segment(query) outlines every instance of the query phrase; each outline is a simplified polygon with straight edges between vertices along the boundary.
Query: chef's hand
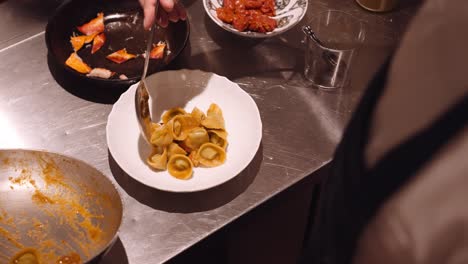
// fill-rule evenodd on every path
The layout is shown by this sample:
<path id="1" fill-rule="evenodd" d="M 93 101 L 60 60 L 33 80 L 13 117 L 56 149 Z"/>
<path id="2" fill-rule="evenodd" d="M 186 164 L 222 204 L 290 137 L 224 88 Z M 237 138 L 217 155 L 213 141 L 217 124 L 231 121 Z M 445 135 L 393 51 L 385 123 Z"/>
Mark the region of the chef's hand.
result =
<path id="1" fill-rule="evenodd" d="M 176 22 L 180 19 L 185 20 L 187 15 L 185 10 L 181 4 L 179 4 L 177 0 L 139 0 L 140 3 L 144 11 L 144 28 L 148 30 L 155 21 L 155 7 L 156 1 L 160 1 L 158 13 L 158 17 L 156 18 L 156 22 L 162 27 L 167 27 L 169 21 Z"/>

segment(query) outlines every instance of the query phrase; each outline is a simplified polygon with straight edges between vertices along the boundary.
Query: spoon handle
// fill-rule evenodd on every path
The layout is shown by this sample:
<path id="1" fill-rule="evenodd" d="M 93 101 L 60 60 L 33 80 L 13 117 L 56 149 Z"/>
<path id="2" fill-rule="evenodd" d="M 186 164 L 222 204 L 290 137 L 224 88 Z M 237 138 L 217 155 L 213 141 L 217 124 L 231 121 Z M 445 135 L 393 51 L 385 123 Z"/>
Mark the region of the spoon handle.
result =
<path id="1" fill-rule="evenodd" d="M 303 26 L 302 29 L 305 34 L 310 37 L 321 46 L 324 47 L 326 46 L 321 42 L 321 41 L 316 35 L 314 31 L 312 30 L 310 26 Z"/>
<path id="2" fill-rule="evenodd" d="M 322 54 L 322 57 L 327 61 L 333 66 L 337 66 L 338 65 L 339 57 L 334 53 L 329 51 L 327 47 L 320 40 L 315 34 L 311 28 L 310 26 L 304 26 L 303 25 L 302 30 L 306 35 L 307 36 L 317 43 L 321 48 L 325 49 Z"/>
<path id="3" fill-rule="evenodd" d="M 148 36 L 147 45 L 145 53 L 145 58 L 143 71 L 141 79 L 139 84 L 136 90 L 135 97 L 135 107 L 137 118 L 142 136 L 150 144 L 151 132 L 151 119 L 149 107 L 149 94 L 145 80 L 146 78 L 149 63 L 151 50 L 153 46 L 153 39 L 155 31 L 156 25 L 156 20 L 152 25 Z M 155 20 L 157 16 L 159 5 L 159 0 L 157 0 L 155 6 Z"/>
<path id="4" fill-rule="evenodd" d="M 156 21 L 152 24 L 148 37 L 146 50 L 145 53 L 145 58 L 143 71 L 141 81 L 144 81 L 146 77 L 149 63 L 150 55 L 153 45 L 153 39 L 155 31 L 156 25 Z M 157 17 L 159 6 L 159 0 L 157 0 L 155 4 L 155 20 L 157 19 Z"/>

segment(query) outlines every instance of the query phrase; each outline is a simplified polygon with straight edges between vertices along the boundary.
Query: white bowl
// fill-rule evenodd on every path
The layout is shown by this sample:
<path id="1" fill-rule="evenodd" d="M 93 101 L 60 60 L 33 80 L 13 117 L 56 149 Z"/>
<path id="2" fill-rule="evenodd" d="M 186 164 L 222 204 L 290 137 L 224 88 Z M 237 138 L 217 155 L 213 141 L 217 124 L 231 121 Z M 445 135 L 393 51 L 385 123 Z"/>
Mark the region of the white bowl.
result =
<path id="1" fill-rule="evenodd" d="M 278 27 L 271 32 L 261 33 L 249 31 L 241 32 L 236 29 L 231 25 L 220 20 L 217 16 L 216 9 L 223 6 L 223 0 L 203 0 L 203 3 L 205 10 L 210 18 L 218 25 L 222 28 L 237 35 L 252 38 L 265 38 L 274 36 L 286 32 L 302 20 L 307 10 L 308 4 L 308 0 L 275 0 L 276 16 L 271 18 L 277 20 Z"/>
<path id="2" fill-rule="evenodd" d="M 166 71 L 151 75 L 145 80 L 151 97 L 150 104 L 152 119 L 158 122 L 162 113 L 166 110 L 175 107 L 182 107 L 190 113 L 195 106 L 205 112 L 211 103 L 217 103 L 222 110 L 228 134 L 228 145 L 226 153 L 226 162 L 220 166 L 212 168 L 195 167 L 192 179 L 182 180 L 174 178 L 166 171 L 154 171 L 147 165 L 145 160 L 151 152 L 151 147 L 141 138 L 135 111 L 134 102 L 135 92 L 138 84 L 131 86 L 114 105 L 108 118 L 107 129 L 107 141 L 110 152 L 117 163 L 129 176 L 146 185 L 161 190 L 171 192 L 193 192 L 208 189 L 219 185 L 233 178 L 249 165 L 258 151 L 262 136 L 262 123 L 258 108 L 252 97 L 237 85 L 226 78 L 215 74 L 194 70 L 180 70 L 176 71 Z"/>

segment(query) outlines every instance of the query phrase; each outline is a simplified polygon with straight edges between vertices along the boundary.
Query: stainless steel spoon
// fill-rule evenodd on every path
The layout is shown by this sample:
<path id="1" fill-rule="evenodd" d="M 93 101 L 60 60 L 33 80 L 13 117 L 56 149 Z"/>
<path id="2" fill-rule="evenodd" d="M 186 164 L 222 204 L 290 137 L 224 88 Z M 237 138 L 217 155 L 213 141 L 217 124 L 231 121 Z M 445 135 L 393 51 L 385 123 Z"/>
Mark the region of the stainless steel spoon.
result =
<path id="1" fill-rule="evenodd" d="M 153 39 L 156 26 L 156 20 L 151 27 L 149 35 L 146 49 L 145 54 L 145 59 L 143 71 L 141 79 L 135 93 L 135 106 L 137 118 L 139 125 L 141 133 L 144 139 L 150 144 L 151 132 L 151 119 L 149 105 L 149 95 L 146 83 L 146 78 L 150 56 L 150 54 L 153 44 Z M 156 1 L 155 8 L 155 18 L 157 18 L 158 11 L 159 5 L 159 1 Z"/>
<path id="2" fill-rule="evenodd" d="M 321 48 L 325 49 L 325 50 L 322 57 L 332 65 L 335 66 L 337 65 L 338 61 L 337 55 L 333 53 L 326 50 L 327 49 L 328 49 L 318 37 L 317 37 L 315 33 L 310 26 L 307 25 L 302 27 L 302 30 L 306 36 L 307 36 L 312 40 L 318 44 Z"/>

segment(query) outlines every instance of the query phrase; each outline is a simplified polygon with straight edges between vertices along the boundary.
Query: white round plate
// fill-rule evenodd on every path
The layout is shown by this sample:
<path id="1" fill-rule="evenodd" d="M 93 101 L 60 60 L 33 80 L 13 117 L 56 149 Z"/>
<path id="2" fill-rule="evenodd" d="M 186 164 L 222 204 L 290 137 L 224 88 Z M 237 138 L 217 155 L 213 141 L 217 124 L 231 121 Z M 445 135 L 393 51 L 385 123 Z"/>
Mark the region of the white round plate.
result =
<path id="1" fill-rule="evenodd" d="M 252 38 L 265 38 L 274 36 L 286 32 L 302 20 L 308 8 L 308 0 L 275 0 L 276 16 L 271 17 L 277 21 L 278 27 L 271 32 L 265 33 L 261 33 L 249 31 L 241 32 L 236 29 L 231 25 L 220 20 L 217 16 L 216 9 L 223 6 L 223 0 L 203 0 L 204 9 L 210 18 L 219 26 L 224 29 L 237 35 Z"/>
<path id="2" fill-rule="evenodd" d="M 106 129 L 108 147 L 113 158 L 118 164 L 129 176 L 146 185 L 161 190 L 175 192 L 191 192 L 205 190 L 224 183 L 239 174 L 253 159 L 260 145 L 262 134 L 262 124 L 258 108 L 253 99 L 236 84 L 221 76 L 196 70 L 178 70 L 161 72 L 147 77 L 146 81 L 151 98 L 150 103 L 152 121 L 159 122 L 161 115 L 164 111 L 173 107 L 182 107 L 187 111 L 191 112 L 194 106 L 205 112 L 211 103 L 217 103 L 222 110 L 228 135 L 227 160 L 223 165 L 212 168 L 195 167 L 191 180 L 180 180 L 173 177 L 166 171 L 155 171 L 146 165 L 146 159 L 151 151 L 149 144 L 141 137 L 134 106 L 134 97 L 138 83 L 131 86 L 114 105 L 109 115 Z"/>

